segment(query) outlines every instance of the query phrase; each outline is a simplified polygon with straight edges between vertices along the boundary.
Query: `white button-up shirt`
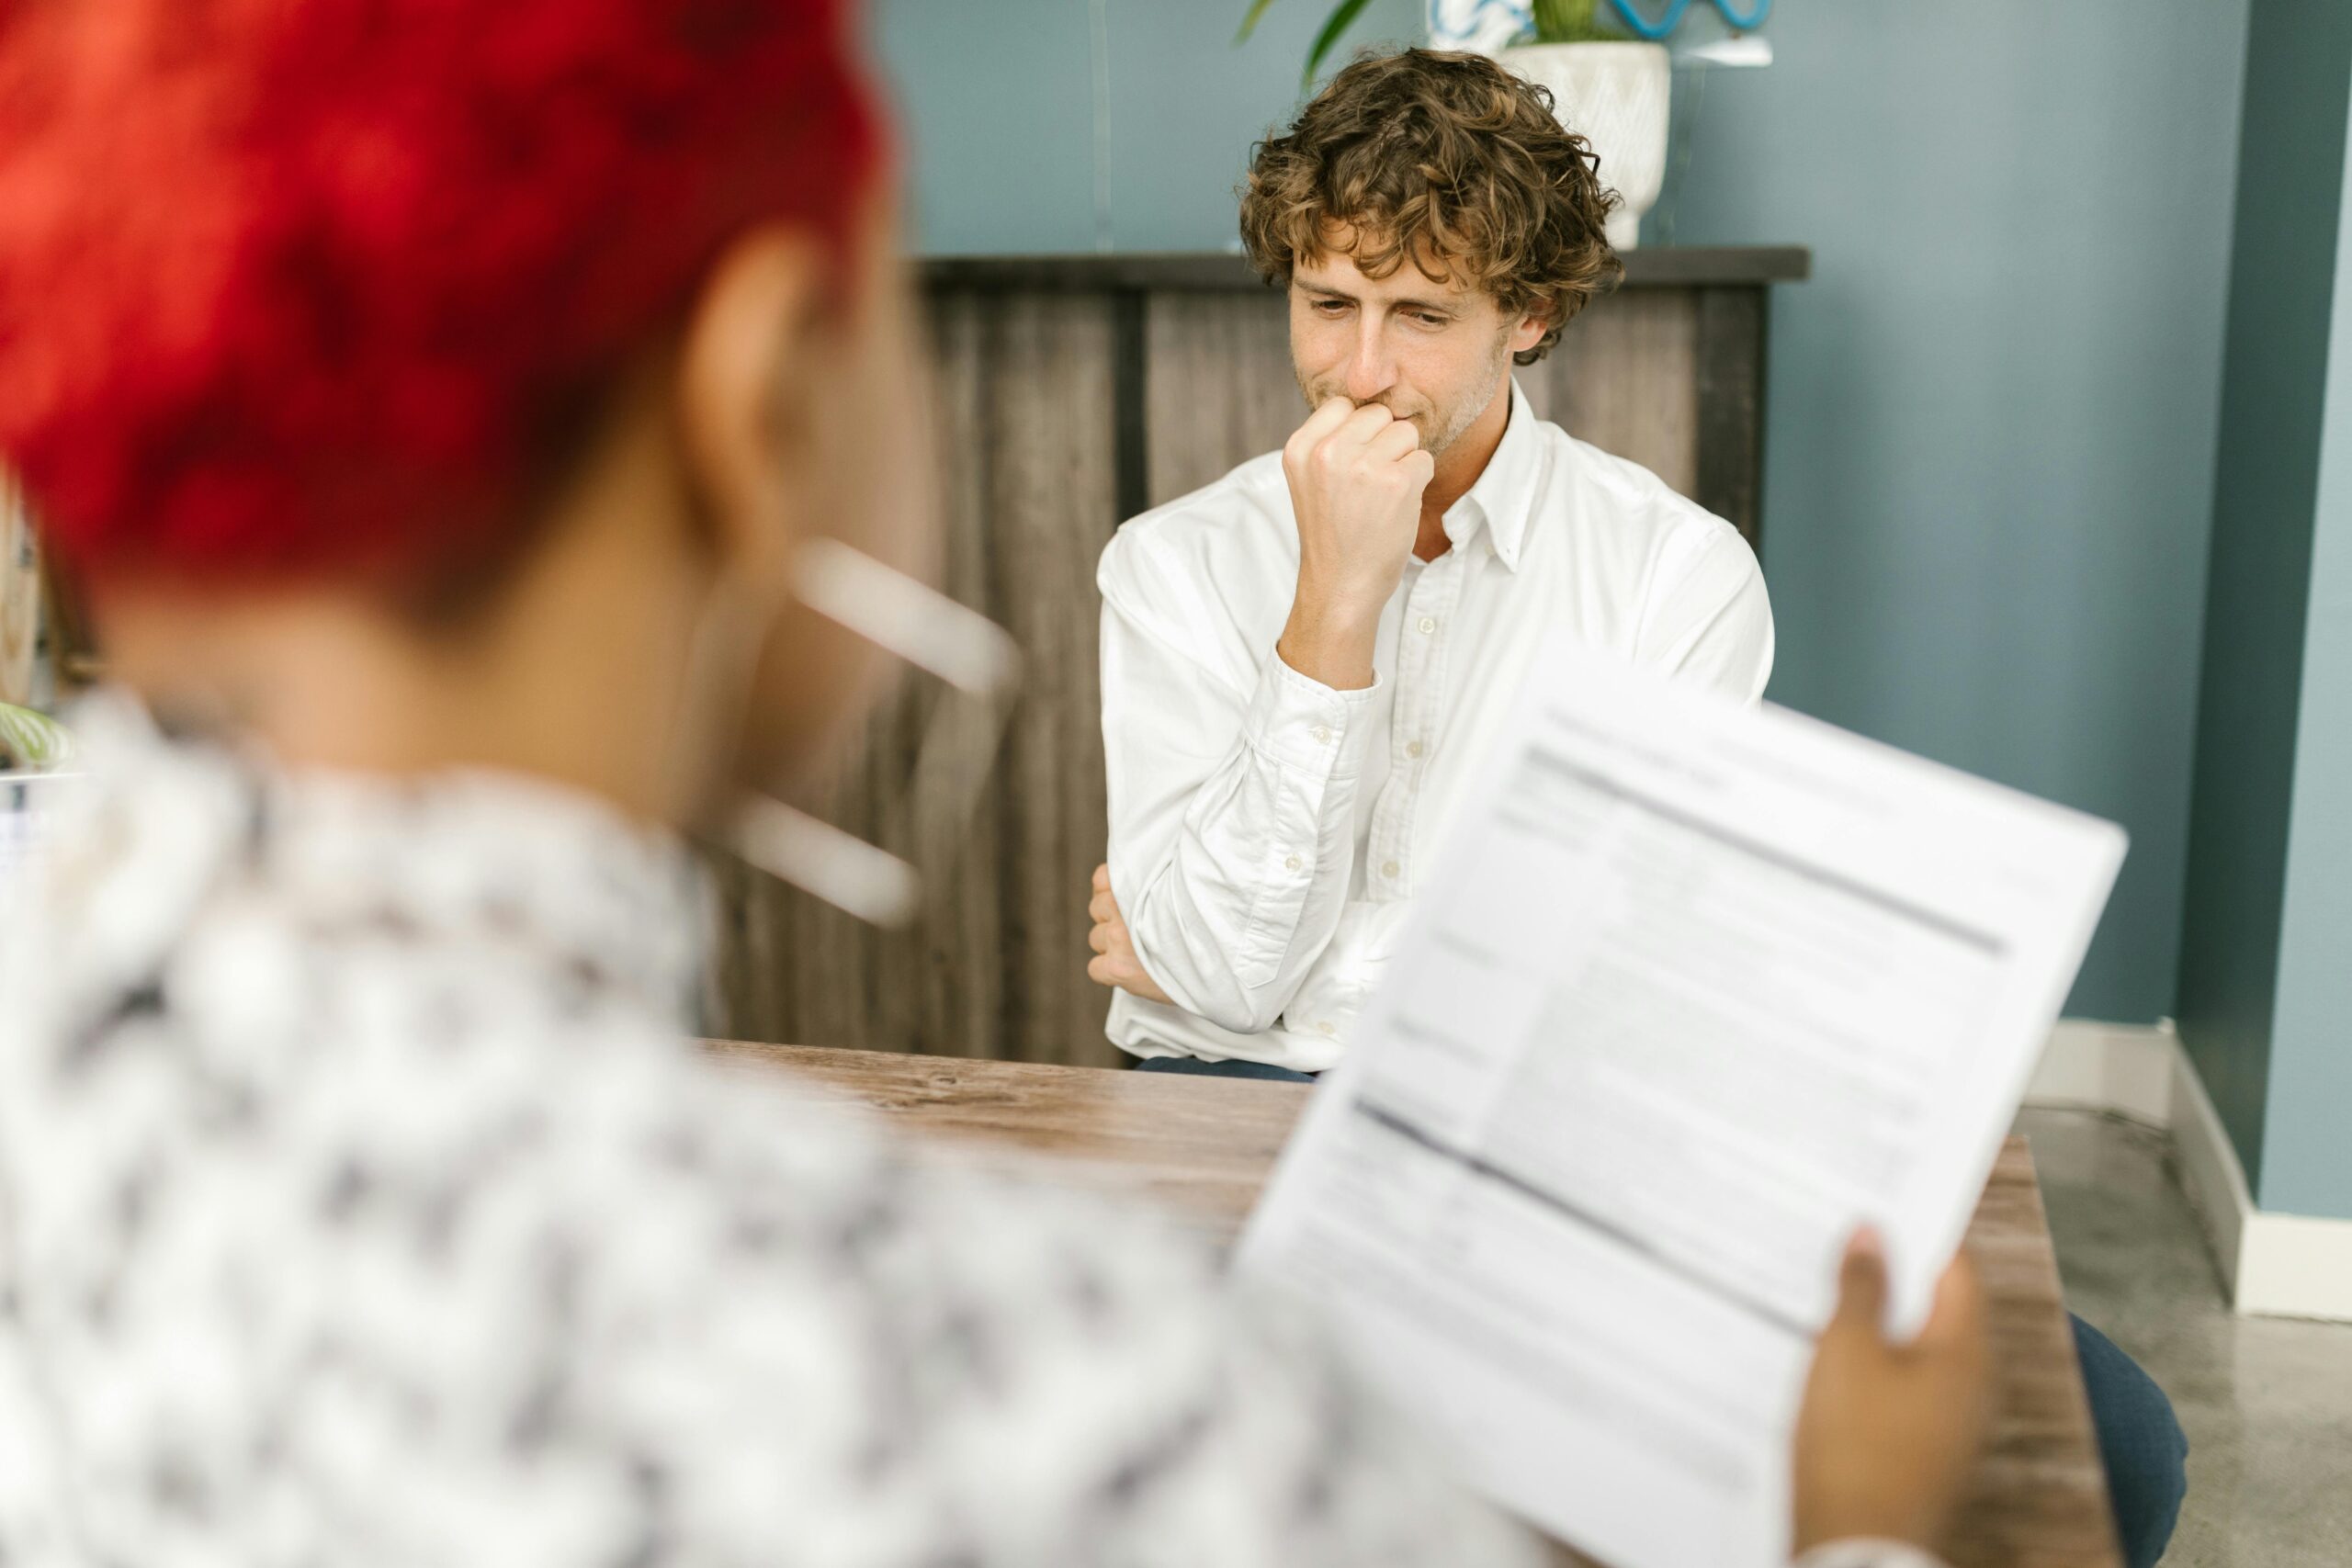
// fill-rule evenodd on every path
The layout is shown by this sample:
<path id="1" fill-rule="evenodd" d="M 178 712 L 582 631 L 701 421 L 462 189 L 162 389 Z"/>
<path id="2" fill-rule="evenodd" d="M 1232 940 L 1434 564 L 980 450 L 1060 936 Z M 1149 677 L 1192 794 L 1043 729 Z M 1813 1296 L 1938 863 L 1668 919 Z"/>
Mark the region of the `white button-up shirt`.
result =
<path id="1" fill-rule="evenodd" d="M 1774 646 L 1770 606 L 1755 557 L 1736 531 L 1636 465 L 1607 454 L 1534 417 L 1515 384 L 1506 434 L 1482 475 L 1442 520 L 1451 548 L 1427 564 L 1411 558 L 1379 624 L 1372 688 L 1338 692 L 1289 669 L 1274 649 L 1294 598 L 1300 547 L 1279 452 L 1250 461 L 1212 485 L 1126 523 L 1101 558 L 1102 670 L 1113 888 L 1143 966 L 1178 1005 L 1115 994 L 1108 1021 L 1111 1040 L 1135 1055 L 1250 1059 L 1309 1072 L 1331 1066 L 1380 976 L 1416 890 L 1547 635 L 1560 628 L 1642 663 L 1754 702 L 1767 684 Z"/>

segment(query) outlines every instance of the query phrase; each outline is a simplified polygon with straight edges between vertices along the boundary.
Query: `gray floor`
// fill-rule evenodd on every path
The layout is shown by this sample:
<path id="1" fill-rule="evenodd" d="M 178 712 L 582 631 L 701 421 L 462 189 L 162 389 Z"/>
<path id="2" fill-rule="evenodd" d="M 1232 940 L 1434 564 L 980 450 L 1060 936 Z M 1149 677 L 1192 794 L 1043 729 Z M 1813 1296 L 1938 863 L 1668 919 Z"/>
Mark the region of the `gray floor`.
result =
<path id="1" fill-rule="evenodd" d="M 2034 1149 L 2070 1305 L 2138 1359 L 2171 1394 L 2190 1443 L 2188 1498 L 2165 1562 L 2175 1568 L 2342 1568 L 2352 1563 L 2352 1325 L 2237 1317 L 2228 1312 L 2211 1256 L 2168 1164 L 2174 1156 L 2167 1137 L 2116 1119 L 2075 1111 L 2027 1111 L 2018 1121 Z"/>

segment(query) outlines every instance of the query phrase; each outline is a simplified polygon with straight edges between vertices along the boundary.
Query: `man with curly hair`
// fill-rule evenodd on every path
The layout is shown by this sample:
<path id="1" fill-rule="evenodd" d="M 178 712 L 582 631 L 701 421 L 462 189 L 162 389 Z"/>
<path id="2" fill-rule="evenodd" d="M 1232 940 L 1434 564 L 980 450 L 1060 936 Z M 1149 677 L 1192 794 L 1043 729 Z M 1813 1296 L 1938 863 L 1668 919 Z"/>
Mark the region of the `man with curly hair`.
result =
<path id="1" fill-rule="evenodd" d="M 1102 557 L 1103 701 L 1111 820 L 1108 866 L 1096 874 L 1090 974 L 1114 988 L 1110 1037 L 1155 1069 L 1287 1076 L 1317 1073 L 1338 1060 L 1445 829 L 1545 637 L 1563 629 L 1651 667 L 1753 702 L 1771 668 L 1773 623 L 1757 561 L 1738 533 L 1636 465 L 1600 451 L 1533 414 L 1509 372 L 1543 357 L 1572 318 L 1621 275 L 1603 227 L 1613 202 L 1588 143 L 1561 126 L 1545 95 L 1482 56 L 1410 51 L 1357 60 L 1255 157 L 1241 199 L 1241 234 L 1256 268 L 1288 291 L 1294 369 L 1310 412 L 1285 446 L 1124 526 Z"/>

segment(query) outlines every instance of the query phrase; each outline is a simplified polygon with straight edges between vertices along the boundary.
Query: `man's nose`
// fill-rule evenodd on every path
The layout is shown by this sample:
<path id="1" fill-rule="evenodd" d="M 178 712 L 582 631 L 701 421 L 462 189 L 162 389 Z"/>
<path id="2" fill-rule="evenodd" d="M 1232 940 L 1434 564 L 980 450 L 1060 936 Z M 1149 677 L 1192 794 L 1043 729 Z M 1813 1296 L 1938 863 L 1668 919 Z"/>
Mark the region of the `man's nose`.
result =
<path id="1" fill-rule="evenodd" d="M 1358 405 L 1376 399 L 1391 389 L 1395 380 L 1395 366 L 1385 341 L 1385 336 L 1376 326 L 1367 326 L 1358 336 L 1345 368 L 1342 391 Z"/>

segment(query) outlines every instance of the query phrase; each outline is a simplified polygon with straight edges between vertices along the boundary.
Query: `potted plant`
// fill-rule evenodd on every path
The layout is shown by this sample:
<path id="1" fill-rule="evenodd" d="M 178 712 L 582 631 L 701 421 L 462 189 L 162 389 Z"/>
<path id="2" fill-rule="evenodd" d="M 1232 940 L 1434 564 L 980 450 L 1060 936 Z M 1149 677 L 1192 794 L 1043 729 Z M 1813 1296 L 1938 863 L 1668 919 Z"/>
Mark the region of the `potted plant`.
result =
<path id="1" fill-rule="evenodd" d="M 1431 46 L 1487 51 L 1521 76 L 1548 89 L 1562 122 L 1586 138 L 1600 158 L 1600 175 L 1623 200 L 1609 222 L 1609 239 L 1621 250 L 1637 243 L 1640 220 L 1658 197 L 1665 175 L 1671 73 L 1669 53 L 1664 43 L 1635 38 L 1602 18 L 1600 0 L 1429 0 Z M 1369 0 L 1339 0 L 1309 51 L 1302 84 L 1310 85 L 1317 70 Z M 1253 0 L 1237 42 L 1248 38 L 1272 0 Z"/>
<path id="2" fill-rule="evenodd" d="M 1517 74 L 1549 90 L 1555 112 L 1567 128 L 1584 136 L 1598 155 L 1600 179 L 1618 193 L 1623 204 L 1608 219 L 1608 238 L 1621 251 L 1638 244 L 1640 222 L 1660 196 L 1666 173 L 1672 70 L 1667 45 L 1634 38 L 1601 22 L 1599 0 L 1533 0 L 1532 39 L 1498 51 L 1494 57 Z"/>

